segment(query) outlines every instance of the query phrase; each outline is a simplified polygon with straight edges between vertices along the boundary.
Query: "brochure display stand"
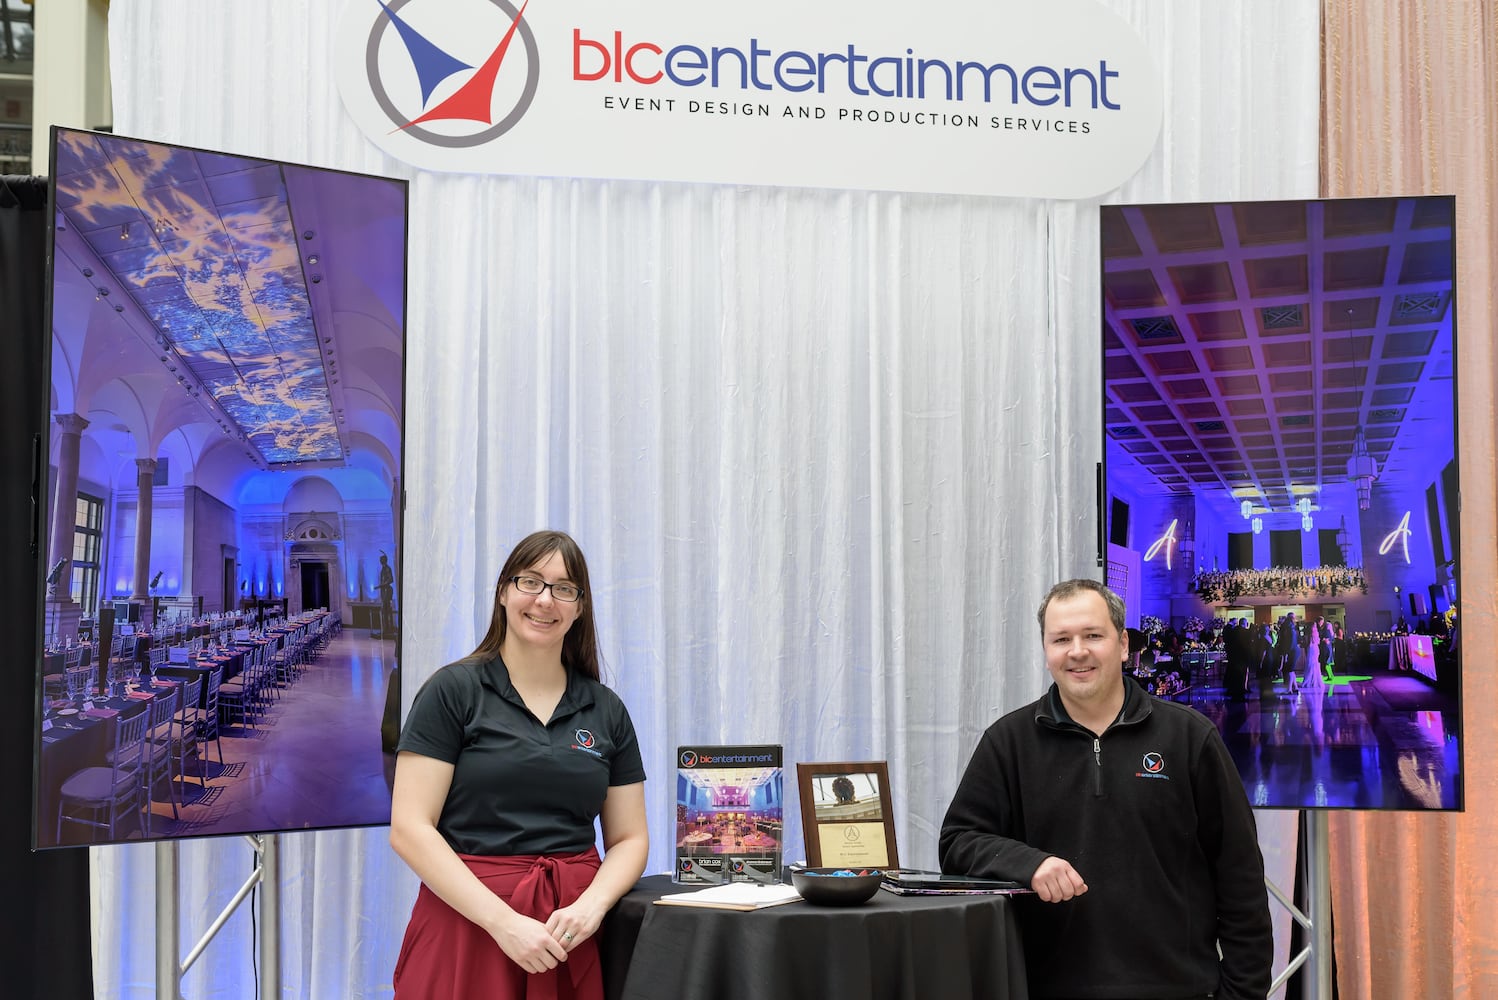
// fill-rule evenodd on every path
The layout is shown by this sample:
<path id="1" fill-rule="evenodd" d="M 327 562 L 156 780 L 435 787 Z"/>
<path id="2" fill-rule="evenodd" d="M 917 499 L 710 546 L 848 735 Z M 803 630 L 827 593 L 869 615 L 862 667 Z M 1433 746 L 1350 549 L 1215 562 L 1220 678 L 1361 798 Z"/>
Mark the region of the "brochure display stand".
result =
<path id="1" fill-rule="evenodd" d="M 710 885 L 740 881 L 777 883 L 781 879 L 783 826 L 783 753 L 780 745 L 730 746 L 693 745 L 678 747 L 674 880 L 682 884 Z"/>

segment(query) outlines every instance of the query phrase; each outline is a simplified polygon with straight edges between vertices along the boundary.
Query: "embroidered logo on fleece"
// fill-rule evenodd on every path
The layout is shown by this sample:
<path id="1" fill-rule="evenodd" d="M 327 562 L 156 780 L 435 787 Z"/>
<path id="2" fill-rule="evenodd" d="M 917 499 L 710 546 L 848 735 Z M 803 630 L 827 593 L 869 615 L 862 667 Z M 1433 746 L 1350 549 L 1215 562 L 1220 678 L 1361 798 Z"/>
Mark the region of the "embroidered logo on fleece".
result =
<path id="1" fill-rule="evenodd" d="M 1142 770 L 1135 773 L 1135 777 L 1148 778 L 1170 780 L 1169 775 L 1165 774 L 1165 763 L 1162 755 L 1154 750 L 1143 754 L 1141 764 Z"/>

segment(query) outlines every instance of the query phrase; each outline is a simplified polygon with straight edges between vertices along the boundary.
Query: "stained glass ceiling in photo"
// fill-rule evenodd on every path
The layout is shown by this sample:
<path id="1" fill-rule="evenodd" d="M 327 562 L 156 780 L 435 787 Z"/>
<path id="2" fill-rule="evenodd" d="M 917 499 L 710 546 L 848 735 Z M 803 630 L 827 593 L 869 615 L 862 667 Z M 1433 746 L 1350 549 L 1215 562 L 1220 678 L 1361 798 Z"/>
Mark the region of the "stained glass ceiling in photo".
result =
<path id="1" fill-rule="evenodd" d="M 298 246 L 294 212 L 280 164 L 108 136 L 64 132 L 59 139 L 56 167 L 58 212 L 85 240 L 154 327 L 162 356 L 190 394 L 205 391 L 269 465 L 340 460 L 345 454 Z"/>

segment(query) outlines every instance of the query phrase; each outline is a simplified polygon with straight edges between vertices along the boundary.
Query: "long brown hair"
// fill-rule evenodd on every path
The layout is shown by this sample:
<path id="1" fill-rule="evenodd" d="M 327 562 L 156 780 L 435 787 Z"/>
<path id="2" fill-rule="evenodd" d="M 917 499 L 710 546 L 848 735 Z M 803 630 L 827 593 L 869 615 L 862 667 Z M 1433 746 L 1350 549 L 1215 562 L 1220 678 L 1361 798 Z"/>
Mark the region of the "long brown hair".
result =
<path id="1" fill-rule="evenodd" d="M 578 617 L 564 637 L 561 659 L 564 666 L 596 681 L 600 680 L 599 658 L 589 579 L 585 559 L 578 544 L 565 532 L 547 530 L 536 532 L 521 540 L 512 551 L 501 569 L 496 585 L 489 630 L 471 656 L 488 660 L 497 658 L 507 633 L 507 616 L 501 599 L 513 576 L 557 553 L 561 554 L 569 580 L 581 589 Z"/>

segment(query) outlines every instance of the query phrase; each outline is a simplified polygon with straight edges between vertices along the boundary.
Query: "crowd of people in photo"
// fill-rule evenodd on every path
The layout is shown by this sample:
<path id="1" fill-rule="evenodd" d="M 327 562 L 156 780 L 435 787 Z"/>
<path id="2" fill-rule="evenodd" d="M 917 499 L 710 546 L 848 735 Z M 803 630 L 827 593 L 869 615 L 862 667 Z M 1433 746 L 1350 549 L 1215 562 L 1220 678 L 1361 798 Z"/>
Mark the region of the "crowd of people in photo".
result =
<path id="1" fill-rule="evenodd" d="M 1320 615 L 1303 622 L 1292 612 L 1281 616 L 1277 622 L 1253 622 L 1246 618 L 1216 619 L 1209 623 L 1193 621 L 1185 631 L 1147 616 L 1142 622 L 1149 631 L 1130 629 L 1130 659 L 1125 671 L 1159 697 L 1174 697 L 1189 691 L 1205 672 L 1219 674 L 1225 698 L 1242 702 L 1257 693 L 1267 692 L 1274 683 L 1283 683 L 1288 694 L 1304 689 L 1324 690 L 1333 682 L 1335 671 L 1349 665 L 1355 657 L 1354 645 L 1342 624 Z"/>
<path id="2" fill-rule="evenodd" d="M 1151 693 L 1168 698 L 1184 695 L 1210 675 L 1213 684 L 1220 683 L 1225 699 L 1239 702 L 1269 694 L 1277 683 L 1288 693 L 1329 690 L 1337 674 L 1360 673 L 1381 660 L 1376 647 L 1402 635 L 1432 636 L 1437 661 L 1451 658 L 1456 644 L 1455 614 L 1435 613 L 1411 622 L 1402 616 L 1389 632 L 1349 634 L 1342 623 L 1320 614 L 1307 618 L 1290 612 L 1271 622 L 1254 622 L 1245 617 L 1212 620 L 1188 619 L 1180 629 L 1153 616 L 1143 616 L 1140 629 L 1129 629 L 1130 656 L 1124 670 Z"/>
<path id="3" fill-rule="evenodd" d="M 1245 619 L 1229 622 L 1223 633 L 1225 657 L 1224 684 L 1225 696 L 1230 700 L 1242 701 L 1250 697 L 1256 685 L 1261 695 L 1274 682 L 1283 681 L 1289 694 L 1304 688 L 1325 691 L 1334 677 L 1334 670 L 1351 661 L 1352 651 L 1343 625 L 1320 616 L 1302 623 L 1292 611 L 1275 623 L 1252 624 Z"/>

